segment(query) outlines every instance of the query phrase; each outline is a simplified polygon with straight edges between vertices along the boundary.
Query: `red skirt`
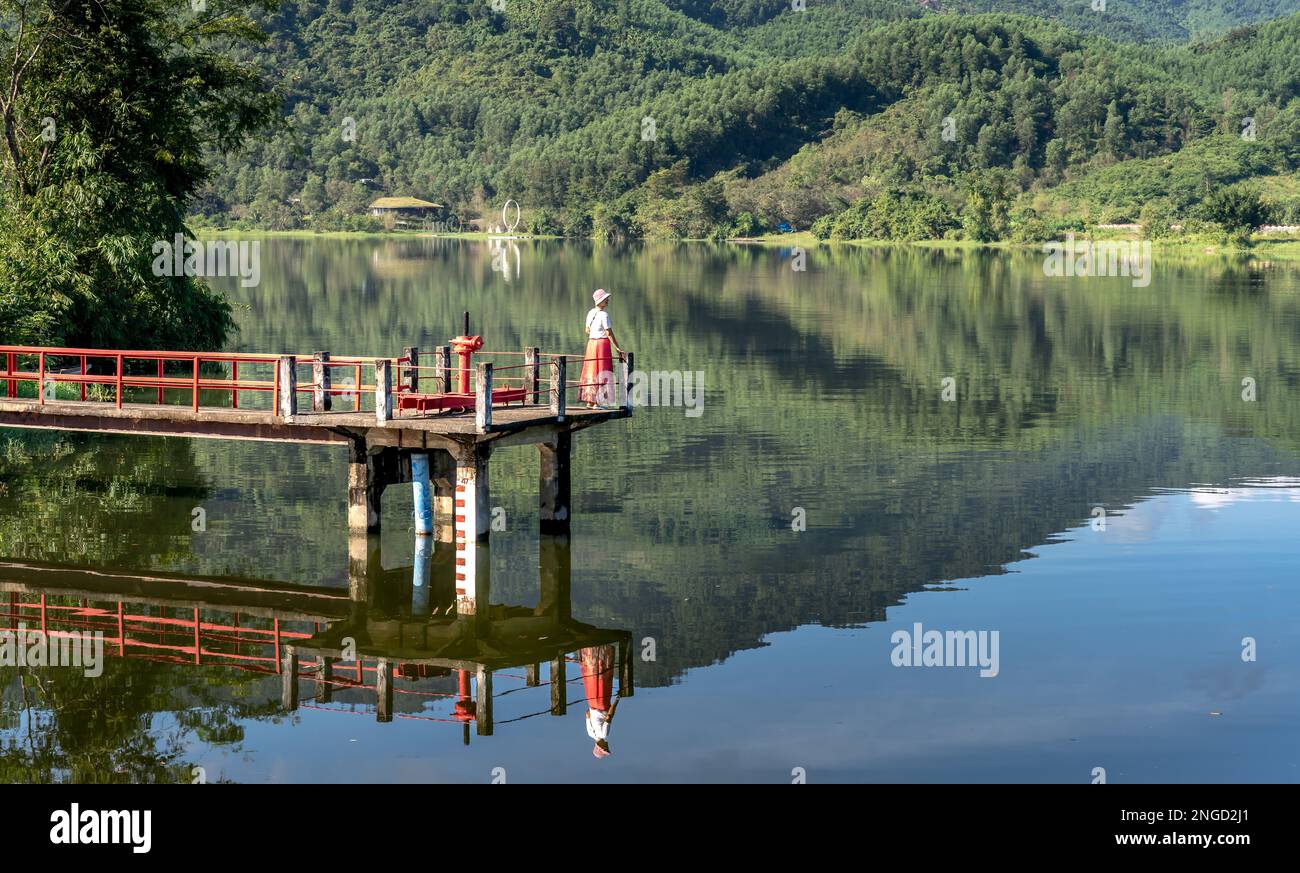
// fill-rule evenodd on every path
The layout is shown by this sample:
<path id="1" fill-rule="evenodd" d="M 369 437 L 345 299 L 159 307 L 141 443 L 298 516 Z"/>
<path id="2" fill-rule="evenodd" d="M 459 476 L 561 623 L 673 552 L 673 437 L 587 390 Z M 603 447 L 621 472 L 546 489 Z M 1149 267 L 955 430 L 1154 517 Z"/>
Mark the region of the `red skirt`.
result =
<path id="1" fill-rule="evenodd" d="M 612 388 L 614 381 L 614 372 L 611 340 L 607 338 L 588 340 L 580 380 L 580 400 L 585 403 L 598 403 L 613 405 Z"/>
<path id="2" fill-rule="evenodd" d="M 612 704 L 615 653 L 614 645 L 606 645 L 585 648 L 580 651 L 579 656 L 584 686 L 589 708 L 602 712 L 608 712 Z"/>

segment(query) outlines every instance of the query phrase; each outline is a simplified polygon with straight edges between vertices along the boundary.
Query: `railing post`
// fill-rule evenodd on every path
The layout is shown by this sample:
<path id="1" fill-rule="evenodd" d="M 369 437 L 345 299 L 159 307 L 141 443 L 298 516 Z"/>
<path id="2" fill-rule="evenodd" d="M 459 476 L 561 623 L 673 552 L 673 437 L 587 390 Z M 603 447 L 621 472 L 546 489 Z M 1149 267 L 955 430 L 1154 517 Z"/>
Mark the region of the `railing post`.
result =
<path id="1" fill-rule="evenodd" d="M 632 380 L 633 366 L 633 353 L 627 352 L 624 360 L 621 365 L 622 376 L 622 380 L 624 387 L 624 406 L 627 413 L 631 414 L 633 410 Z"/>
<path id="2" fill-rule="evenodd" d="M 478 364 L 476 383 L 476 427 L 479 432 L 486 432 L 492 426 L 493 365 L 488 362 Z"/>
<path id="3" fill-rule="evenodd" d="M 45 353 L 41 352 L 38 356 L 38 377 L 37 390 L 39 401 L 39 405 L 45 405 L 45 380 L 46 360 Z"/>
<path id="4" fill-rule="evenodd" d="M 291 422 L 297 414 L 297 393 L 296 360 L 294 356 L 280 356 L 278 364 L 278 398 L 277 411 L 279 416 L 287 422 Z"/>
<path id="5" fill-rule="evenodd" d="M 313 411 L 320 412 L 329 412 L 332 408 L 332 384 L 331 369 L 328 365 L 330 358 L 330 353 L 326 351 L 318 351 L 313 354 Z"/>
<path id="6" fill-rule="evenodd" d="M 562 355 L 552 357 L 552 365 L 550 395 L 550 410 L 559 422 L 563 422 L 565 417 L 566 403 L 566 358 Z"/>
<path id="7" fill-rule="evenodd" d="M 387 358 L 375 361 L 376 387 L 376 418 L 378 423 L 382 425 L 387 423 L 392 416 L 393 407 L 391 362 Z"/>
<path id="8" fill-rule="evenodd" d="M 435 380 L 438 392 L 444 394 L 451 393 L 452 376 L 451 369 L 451 350 L 449 346 L 438 346 L 435 350 Z"/>
<path id="9" fill-rule="evenodd" d="M 237 385 L 239 381 L 239 362 L 236 360 L 231 362 L 231 377 L 232 385 Z M 238 387 L 232 387 L 232 408 L 239 409 L 238 394 Z"/>
<path id="10" fill-rule="evenodd" d="M 7 356 L 7 374 L 12 377 L 16 371 L 17 355 L 10 352 Z M 8 397 L 12 398 L 16 398 L 17 394 L 17 380 L 12 378 L 8 381 Z"/>
<path id="11" fill-rule="evenodd" d="M 116 355 L 117 378 L 116 383 L 116 408 L 121 409 L 123 404 L 123 386 L 124 364 L 124 359 L 122 355 Z"/>
<path id="12" fill-rule="evenodd" d="M 195 413 L 199 410 L 200 403 L 199 390 L 200 368 L 200 356 L 196 355 L 193 362 L 192 391 L 192 408 Z"/>
<path id="13" fill-rule="evenodd" d="M 408 360 L 408 375 L 406 383 L 406 389 L 412 393 L 418 393 L 419 387 L 419 371 L 418 369 L 420 354 L 418 347 L 406 347 L 402 355 Z M 399 384 L 402 382 L 399 377 Z"/>
<path id="14" fill-rule="evenodd" d="M 164 389 L 160 383 L 165 374 L 163 358 L 159 358 L 157 362 L 156 374 L 160 384 L 156 392 L 157 405 L 164 405 L 165 401 Z"/>
<path id="15" fill-rule="evenodd" d="M 530 405 L 538 404 L 539 386 L 539 347 L 526 347 L 524 351 L 525 365 L 524 376 L 525 402 Z"/>

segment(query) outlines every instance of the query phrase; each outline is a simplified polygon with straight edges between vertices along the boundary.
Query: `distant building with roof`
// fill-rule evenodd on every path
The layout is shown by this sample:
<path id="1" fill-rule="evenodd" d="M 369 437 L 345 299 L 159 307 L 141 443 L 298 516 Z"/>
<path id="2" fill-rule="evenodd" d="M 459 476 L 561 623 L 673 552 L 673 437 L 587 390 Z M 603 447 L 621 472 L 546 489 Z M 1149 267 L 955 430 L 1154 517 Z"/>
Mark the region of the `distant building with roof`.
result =
<path id="1" fill-rule="evenodd" d="M 383 219 L 397 225 L 420 225 L 428 221 L 442 218 L 446 210 L 443 205 L 411 197 L 380 197 L 369 205 L 369 215 Z"/>

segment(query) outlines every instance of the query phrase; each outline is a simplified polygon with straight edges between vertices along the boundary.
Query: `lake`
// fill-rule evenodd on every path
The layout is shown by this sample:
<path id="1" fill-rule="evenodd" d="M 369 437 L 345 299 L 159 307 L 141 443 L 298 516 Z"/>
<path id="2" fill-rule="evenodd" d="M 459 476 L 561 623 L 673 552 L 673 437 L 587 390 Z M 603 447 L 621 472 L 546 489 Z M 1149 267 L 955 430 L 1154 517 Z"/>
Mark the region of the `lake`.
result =
<path id="1" fill-rule="evenodd" d="M 445 238 L 263 238 L 259 285 L 213 280 L 239 306 L 234 351 L 398 356 L 405 345 L 433 348 L 459 333 L 465 309 L 489 348 L 580 351 L 592 289 L 611 289 L 613 327 L 641 370 L 701 386 L 697 399 L 661 390 L 657 405 L 575 436 L 570 598 L 573 618 L 632 638 L 636 694 L 619 701 L 607 759 L 593 756 L 576 653 L 568 669 L 567 713 L 552 715 L 547 687 L 530 687 L 522 669 L 495 675 L 494 733 L 479 737 L 457 718 L 458 675 L 399 668 L 392 721 L 378 722 L 368 689 L 300 680 L 298 709 L 285 711 L 266 619 L 205 600 L 180 608 L 127 602 L 143 643 L 119 658 L 110 646 L 99 678 L 68 669 L 0 667 L 0 766 L 4 780 L 285 782 L 966 781 L 1122 782 L 1297 781 L 1300 742 L 1300 262 L 1155 251 L 1152 280 L 1045 276 L 1041 252 L 827 246 L 800 254 L 776 247 L 652 243 L 621 248 L 521 240 L 513 248 Z M 338 448 L 0 431 L 0 606 L 10 624 L 114 618 L 114 603 L 71 594 L 106 573 L 266 580 L 347 592 L 346 465 Z M 539 553 L 536 450 L 518 446 L 493 455 L 492 601 L 533 607 L 550 557 Z M 395 592 L 384 609 L 410 616 L 415 545 L 409 488 L 386 494 L 381 573 Z M 943 666 L 928 657 L 930 633 L 979 639 L 985 662 Z M 200 612 L 224 658 L 193 664 L 175 635 Z M 274 630 L 309 636 L 324 624 L 287 617 Z M 45 588 L 31 566 L 79 567 Z"/>

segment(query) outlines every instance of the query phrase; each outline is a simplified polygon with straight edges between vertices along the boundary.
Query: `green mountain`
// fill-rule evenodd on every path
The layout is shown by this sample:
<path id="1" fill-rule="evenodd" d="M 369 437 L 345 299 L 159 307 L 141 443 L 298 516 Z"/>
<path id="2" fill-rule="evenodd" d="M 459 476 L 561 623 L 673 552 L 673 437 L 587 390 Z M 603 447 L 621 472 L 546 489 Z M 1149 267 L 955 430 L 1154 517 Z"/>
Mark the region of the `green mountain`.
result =
<path id="1" fill-rule="evenodd" d="M 687 237 L 759 232 L 786 221 L 802 229 L 822 218 L 821 235 L 976 236 L 1032 235 L 1132 208 L 1107 180 L 1124 164 L 1143 177 L 1160 178 L 1157 160 L 1195 145 L 1189 159 L 1238 167 L 1215 176 L 1233 183 L 1293 173 L 1295 156 L 1286 144 L 1295 118 L 1297 16 L 1207 41 L 1170 43 L 1300 9 L 1300 1 L 1125 3 L 1109 0 L 1103 12 L 1081 2 L 960 0 L 931 9 L 903 0 L 808 0 L 801 12 L 785 0 L 621 0 L 503 0 L 501 4 L 403 0 L 349 2 L 287 1 L 264 22 L 272 37 L 260 59 L 284 89 L 287 124 L 240 154 L 227 155 L 196 208 L 195 223 L 280 228 L 369 228 L 364 206 L 381 195 L 411 195 L 449 205 L 461 217 L 491 214 L 509 197 L 522 204 L 528 228 L 545 233 Z M 1157 203 L 1164 217 L 1215 220 L 1221 213 L 1183 214 L 1201 208 L 1196 191 Z M 1277 200 L 1260 207 L 1281 219 L 1297 210 L 1294 202 Z M 1246 118 L 1256 119 L 1248 155 L 1238 154 Z M 990 8 L 1032 15 L 972 15 Z"/>

